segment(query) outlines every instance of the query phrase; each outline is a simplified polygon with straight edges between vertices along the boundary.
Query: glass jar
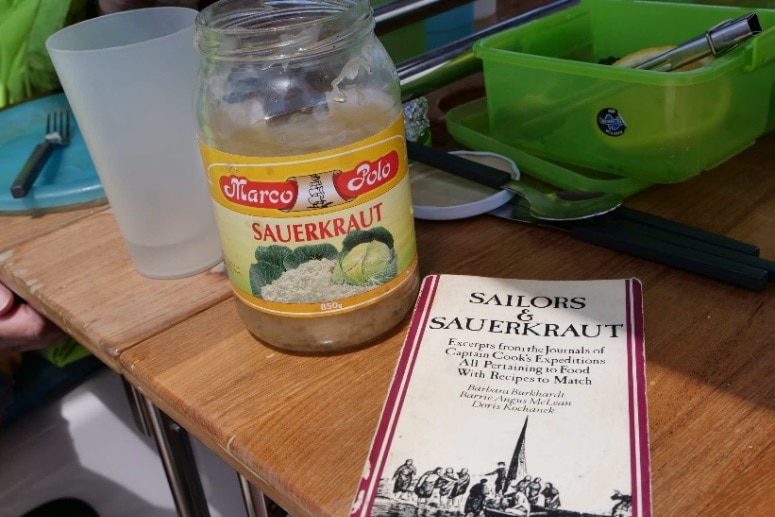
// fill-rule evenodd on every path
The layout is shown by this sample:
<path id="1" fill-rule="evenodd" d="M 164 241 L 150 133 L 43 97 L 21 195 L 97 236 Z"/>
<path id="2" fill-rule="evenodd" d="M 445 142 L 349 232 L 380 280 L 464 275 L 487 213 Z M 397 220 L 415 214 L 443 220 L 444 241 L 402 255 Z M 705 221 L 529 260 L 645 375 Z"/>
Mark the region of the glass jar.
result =
<path id="1" fill-rule="evenodd" d="M 413 307 L 419 283 L 414 228 L 399 83 L 394 65 L 374 33 L 374 21 L 369 0 L 222 0 L 204 9 L 197 18 L 197 45 L 202 57 L 196 105 L 200 143 L 224 252 L 226 267 L 234 290 L 238 312 L 251 333 L 272 346 L 300 352 L 331 352 L 370 343 L 397 325 Z"/>

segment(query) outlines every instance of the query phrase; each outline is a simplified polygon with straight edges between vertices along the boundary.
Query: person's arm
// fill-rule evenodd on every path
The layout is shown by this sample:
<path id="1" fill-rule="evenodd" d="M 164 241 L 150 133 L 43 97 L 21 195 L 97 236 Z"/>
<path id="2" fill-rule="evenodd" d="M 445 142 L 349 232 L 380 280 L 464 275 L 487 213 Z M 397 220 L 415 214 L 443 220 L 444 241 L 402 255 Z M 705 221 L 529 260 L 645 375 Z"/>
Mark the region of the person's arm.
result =
<path id="1" fill-rule="evenodd" d="M 58 343 L 67 337 L 65 333 L 31 306 L 19 299 L 4 285 L 0 282 L 0 359 L 6 358 L 22 352 L 45 348 Z"/>

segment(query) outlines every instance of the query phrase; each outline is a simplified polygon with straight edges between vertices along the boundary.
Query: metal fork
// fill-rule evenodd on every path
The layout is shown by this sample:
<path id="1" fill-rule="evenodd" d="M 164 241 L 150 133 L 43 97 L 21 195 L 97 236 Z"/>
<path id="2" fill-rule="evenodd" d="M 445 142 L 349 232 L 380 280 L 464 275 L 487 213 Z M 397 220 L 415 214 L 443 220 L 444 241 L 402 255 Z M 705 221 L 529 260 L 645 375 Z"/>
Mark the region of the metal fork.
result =
<path id="1" fill-rule="evenodd" d="M 27 195 L 56 146 L 63 146 L 69 144 L 71 130 L 70 111 L 47 113 L 46 127 L 44 141 L 36 146 L 11 186 L 11 193 L 13 198 L 21 198 Z"/>

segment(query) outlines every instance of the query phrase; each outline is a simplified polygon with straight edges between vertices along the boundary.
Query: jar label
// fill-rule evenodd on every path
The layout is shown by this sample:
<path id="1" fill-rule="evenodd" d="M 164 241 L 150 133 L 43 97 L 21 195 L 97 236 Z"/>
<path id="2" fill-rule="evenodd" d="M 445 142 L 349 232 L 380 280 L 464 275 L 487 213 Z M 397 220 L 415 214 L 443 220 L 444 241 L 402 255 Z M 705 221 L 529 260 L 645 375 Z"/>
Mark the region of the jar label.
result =
<path id="1" fill-rule="evenodd" d="M 402 116 L 392 125 L 375 136 L 355 144 L 318 153 L 285 157 L 257 157 L 228 154 L 200 143 L 223 248 L 226 267 L 236 295 L 249 305 L 261 311 L 284 316 L 319 316 L 325 313 L 342 313 L 377 302 L 406 280 L 416 259 L 416 242 Z"/>

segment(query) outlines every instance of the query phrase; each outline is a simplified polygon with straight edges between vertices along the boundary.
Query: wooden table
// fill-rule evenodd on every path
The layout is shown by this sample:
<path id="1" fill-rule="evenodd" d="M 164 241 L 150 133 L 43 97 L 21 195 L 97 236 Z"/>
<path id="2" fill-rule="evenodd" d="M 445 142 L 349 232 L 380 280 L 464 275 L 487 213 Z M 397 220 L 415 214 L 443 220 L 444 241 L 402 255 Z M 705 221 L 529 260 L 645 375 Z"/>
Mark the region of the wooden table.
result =
<path id="1" fill-rule="evenodd" d="M 237 316 L 224 278 L 219 270 L 172 282 L 148 280 L 133 271 L 109 210 L 87 210 L 39 218 L 3 217 L 0 279 L 52 318 L 241 473 L 295 516 L 347 515 L 403 337 L 404 326 L 380 344 L 356 352 L 330 357 L 301 357 L 270 350 L 247 334 Z M 775 502 L 775 403 L 775 291 L 751 292 L 571 239 L 562 233 L 482 216 L 458 222 L 417 222 L 422 273 L 459 273 L 523 278 L 568 279 L 639 277 L 644 285 L 654 503 L 655 515 L 689 515 L 734 514 L 743 507 L 747 516 L 768 516 Z M 760 245 L 764 257 L 775 257 L 775 159 L 775 135 L 769 136 L 725 164 L 684 183 L 653 187 L 629 199 L 627 205 Z"/>
<path id="2" fill-rule="evenodd" d="M 563 234 L 485 217 L 455 222 L 417 222 L 422 273 L 440 272 L 526 278 L 569 279 L 639 277 L 644 285 L 654 503 L 655 515 L 692 515 L 735 514 L 743 505 L 748 516 L 768 516 L 775 502 L 775 380 L 775 291 L 750 292 L 570 239 Z M 120 358 L 126 376 L 167 412 L 295 516 L 347 515 L 405 331 L 403 327 L 375 347 L 335 357 L 299 357 L 276 352 L 256 342 L 242 327 L 230 300 L 224 302 L 125 351 Z M 775 236 L 767 227 L 775 222 L 775 167 L 771 158 L 775 137 L 769 137 L 727 164 L 686 183 L 653 188 L 631 199 L 629 205 L 761 245 L 764 257 L 775 257 Z"/>
<path id="3" fill-rule="evenodd" d="M 227 280 L 220 268 L 185 279 L 161 281 L 144 278 L 133 270 L 109 208 L 89 208 L 39 216 L 0 216 L 0 280 L 69 332 L 158 406 L 295 517 L 347 516 L 406 328 L 404 323 L 381 343 L 358 351 L 327 357 L 296 356 L 270 349 L 250 336 L 236 314 Z M 482 216 L 453 222 L 416 222 L 421 273 L 450 273 L 544 279 L 639 278 L 643 281 L 653 485 L 654 516 L 769 515 L 775 502 L 775 286 L 756 293 L 571 239 L 561 232 Z M 770 135 L 719 167 L 679 184 L 654 186 L 626 200 L 629 206 L 759 245 L 763 257 L 775 259 L 775 135 Z"/>

